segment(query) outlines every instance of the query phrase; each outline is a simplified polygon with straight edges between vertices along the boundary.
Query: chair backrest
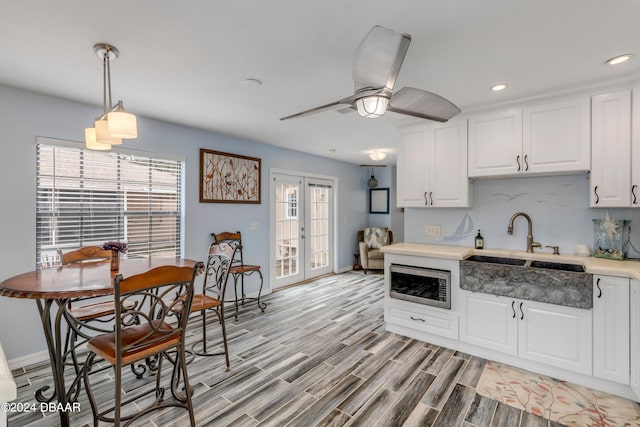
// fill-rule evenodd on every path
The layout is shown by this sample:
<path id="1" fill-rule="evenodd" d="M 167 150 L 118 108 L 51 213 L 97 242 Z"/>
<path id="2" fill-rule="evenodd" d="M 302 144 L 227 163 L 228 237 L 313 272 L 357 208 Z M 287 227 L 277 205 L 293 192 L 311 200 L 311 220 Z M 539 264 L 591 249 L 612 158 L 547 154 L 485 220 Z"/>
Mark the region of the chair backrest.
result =
<path id="1" fill-rule="evenodd" d="M 91 261 L 111 261 L 112 250 L 105 250 L 98 246 L 87 246 L 80 249 L 61 254 L 61 260 L 62 264 L 68 264 Z"/>
<path id="2" fill-rule="evenodd" d="M 115 276 L 114 281 L 116 348 L 116 361 L 121 364 L 123 354 L 143 351 L 147 347 L 164 342 L 176 342 L 183 341 L 194 292 L 194 280 L 197 273 L 205 267 L 201 261 L 193 267 L 161 266 L 140 274 L 131 276 L 125 279 L 121 274 Z M 144 335 L 130 337 L 123 343 L 123 328 L 148 323 L 150 327 Z M 131 309 L 131 302 L 135 303 L 135 307 Z"/>
<path id="3" fill-rule="evenodd" d="M 388 240 L 385 244 L 385 245 L 389 245 L 393 243 L 393 235 L 392 231 L 385 228 L 382 228 L 383 230 L 386 229 L 386 230 L 388 234 Z M 357 236 L 358 242 L 364 242 L 365 236 L 365 230 L 359 230 Z"/>
<path id="4" fill-rule="evenodd" d="M 214 239 L 214 244 L 226 243 L 230 245 L 234 250 L 235 248 L 234 256 L 232 259 L 232 266 L 240 265 L 244 265 L 243 256 L 243 249 L 241 235 L 241 231 L 232 232 L 212 233 Z"/>
<path id="5" fill-rule="evenodd" d="M 230 244 L 224 242 L 220 243 L 214 243 L 210 244 L 203 286 L 203 293 L 213 294 L 220 301 L 224 300 L 229 273 L 237 248 L 233 248 Z"/>

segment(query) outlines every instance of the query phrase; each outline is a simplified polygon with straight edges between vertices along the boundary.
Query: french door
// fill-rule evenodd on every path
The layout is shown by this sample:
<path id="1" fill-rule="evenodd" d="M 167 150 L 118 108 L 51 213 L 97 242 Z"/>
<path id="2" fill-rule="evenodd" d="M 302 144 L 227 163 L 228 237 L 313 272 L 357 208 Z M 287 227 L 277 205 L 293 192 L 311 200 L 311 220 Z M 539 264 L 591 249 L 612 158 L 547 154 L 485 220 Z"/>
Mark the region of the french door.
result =
<path id="1" fill-rule="evenodd" d="M 316 277 L 333 271 L 334 248 L 333 250 L 333 181 L 329 179 L 271 172 L 271 216 L 272 220 L 271 235 L 271 269 L 272 273 L 271 288 L 273 289 Z"/>

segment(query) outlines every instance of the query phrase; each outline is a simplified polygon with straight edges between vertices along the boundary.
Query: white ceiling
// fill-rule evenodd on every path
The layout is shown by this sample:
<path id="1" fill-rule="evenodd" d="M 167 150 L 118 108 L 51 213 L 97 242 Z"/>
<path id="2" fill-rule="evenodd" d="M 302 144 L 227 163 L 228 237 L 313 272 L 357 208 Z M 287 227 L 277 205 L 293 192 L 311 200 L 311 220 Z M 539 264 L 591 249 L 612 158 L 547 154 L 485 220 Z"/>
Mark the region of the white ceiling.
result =
<path id="1" fill-rule="evenodd" d="M 406 119 L 391 112 L 381 119 L 363 119 L 354 112 L 347 114 L 331 111 L 288 121 L 278 121 L 283 116 L 339 99 L 353 93 L 351 67 L 354 50 L 370 28 L 376 24 L 413 36 L 395 87 L 411 86 L 440 94 L 460 107 L 464 112 L 488 105 L 606 82 L 637 79 L 640 74 L 640 0 L 187 0 L 82 0 L 6 0 L 0 11 L 0 83 L 94 104 L 98 116 L 102 102 L 102 65 L 92 49 L 96 42 L 113 43 L 121 52 L 111 67 L 113 98 L 123 100 L 129 112 L 354 163 L 370 163 L 366 153 L 379 148 L 392 154 L 383 163 L 395 163 L 396 127 Z M 627 51 L 635 54 L 631 61 L 616 67 L 604 65 L 604 60 Z M 489 85 L 505 81 L 510 87 L 501 93 L 490 92 Z M 258 78 L 264 83 L 258 88 L 243 85 L 245 78 Z M 78 123 L 79 140 L 87 123 Z"/>

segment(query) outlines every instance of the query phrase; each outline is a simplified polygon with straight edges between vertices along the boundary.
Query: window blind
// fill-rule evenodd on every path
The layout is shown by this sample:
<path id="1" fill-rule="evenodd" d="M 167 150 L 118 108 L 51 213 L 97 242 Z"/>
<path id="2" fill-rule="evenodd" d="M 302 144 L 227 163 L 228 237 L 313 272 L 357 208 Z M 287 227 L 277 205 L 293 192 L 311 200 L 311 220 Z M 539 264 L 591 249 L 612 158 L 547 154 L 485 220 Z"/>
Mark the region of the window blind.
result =
<path id="1" fill-rule="evenodd" d="M 124 241 L 128 243 L 127 257 L 140 257 L 157 256 L 182 257 L 184 210 L 183 185 L 184 162 L 115 152 L 105 152 L 45 144 L 37 144 L 37 194 L 36 209 L 37 244 L 36 263 L 39 268 L 44 254 L 60 249 L 64 252 L 91 245 L 100 245 L 109 240 Z"/>

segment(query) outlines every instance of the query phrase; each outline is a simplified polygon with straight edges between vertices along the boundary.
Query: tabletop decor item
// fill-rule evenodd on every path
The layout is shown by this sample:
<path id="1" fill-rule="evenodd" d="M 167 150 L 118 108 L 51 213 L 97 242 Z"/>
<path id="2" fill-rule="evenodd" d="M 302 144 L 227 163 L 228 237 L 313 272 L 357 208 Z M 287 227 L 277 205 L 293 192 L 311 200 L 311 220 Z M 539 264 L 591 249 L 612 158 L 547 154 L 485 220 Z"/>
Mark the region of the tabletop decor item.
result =
<path id="1" fill-rule="evenodd" d="M 108 241 L 103 244 L 102 249 L 107 250 L 112 250 L 111 263 L 111 270 L 119 270 L 120 253 L 126 253 L 128 249 L 128 244 L 125 242 L 112 241 Z"/>
<path id="2" fill-rule="evenodd" d="M 593 219 L 594 231 L 594 237 L 593 254 L 595 257 L 620 260 L 626 259 L 630 236 L 630 220 L 618 220 L 612 219 L 607 211 L 605 215 L 605 219 Z"/>
<path id="3" fill-rule="evenodd" d="M 200 149 L 200 203 L 246 203 L 261 204 L 261 161 L 262 159 L 204 149 Z"/>

